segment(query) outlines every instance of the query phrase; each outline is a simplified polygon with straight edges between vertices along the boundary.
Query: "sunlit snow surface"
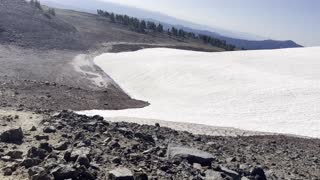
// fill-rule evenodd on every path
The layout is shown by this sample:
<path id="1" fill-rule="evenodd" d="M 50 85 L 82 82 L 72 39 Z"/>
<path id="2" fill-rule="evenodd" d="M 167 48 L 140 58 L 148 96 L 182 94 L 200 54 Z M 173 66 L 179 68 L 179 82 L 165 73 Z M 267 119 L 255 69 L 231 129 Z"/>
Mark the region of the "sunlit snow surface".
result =
<path id="1" fill-rule="evenodd" d="M 99 66 L 119 84 L 131 97 L 150 102 L 151 106 L 141 109 L 135 109 L 115 111 L 86 111 L 88 115 L 98 114 L 108 117 L 127 117 L 146 118 L 182 122 L 186 122 L 226 127 L 233 127 L 247 130 L 282 133 L 316 137 L 320 137 L 320 47 L 306 48 L 276 50 L 211 53 L 197 52 L 160 48 L 140 50 L 136 52 L 114 53 L 106 53 L 95 58 L 95 63 Z"/>

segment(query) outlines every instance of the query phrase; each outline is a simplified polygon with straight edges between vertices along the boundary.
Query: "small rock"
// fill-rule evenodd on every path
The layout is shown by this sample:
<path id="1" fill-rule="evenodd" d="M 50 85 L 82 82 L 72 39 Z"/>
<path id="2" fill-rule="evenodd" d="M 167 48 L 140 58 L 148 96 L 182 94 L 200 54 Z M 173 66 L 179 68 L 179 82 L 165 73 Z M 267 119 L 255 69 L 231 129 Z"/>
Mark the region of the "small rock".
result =
<path id="1" fill-rule="evenodd" d="M 46 150 L 47 152 L 51 153 L 53 148 L 52 147 L 49 143 L 45 142 L 41 142 L 39 146 L 39 148 Z"/>
<path id="2" fill-rule="evenodd" d="M 120 145 L 117 141 L 113 140 L 111 141 L 107 144 L 107 145 L 112 148 L 119 148 L 120 146 Z"/>
<path id="3" fill-rule="evenodd" d="M 43 132 L 46 133 L 55 133 L 56 132 L 56 128 L 53 126 L 46 126 L 48 127 L 44 127 Z"/>
<path id="4" fill-rule="evenodd" d="M 24 136 L 22 131 L 21 127 L 16 129 L 11 129 L 4 132 L 0 135 L 0 139 L 2 142 L 11 143 L 17 143 L 22 142 Z"/>
<path id="5" fill-rule="evenodd" d="M 139 133 L 135 133 L 134 135 L 135 137 L 140 139 L 144 141 L 145 142 L 151 143 L 155 143 L 155 141 L 151 135 L 146 134 L 138 132 Z"/>
<path id="6" fill-rule="evenodd" d="M 22 159 L 23 152 L 21 151 L 10 151 L 6 154 L 9 156 L 13 159 Z"/>
<path id="7" fill-rule="evenodd" d="M 206 172 L 205 170 L 205 180 L 224 180 L 224 179 L 221 172 L 219 172 L 211 170 L 207 170 Z"/>
<path id="8" fill-rule="evenodd" d="M 49 136 L 47 135 L 38 135 L 34 136 L 36 140 L 40 141 L 43 140 L 49 140 Z"/>
<path id="9" fill-rule="evenodd" d="M 235 157 L 230 157 L 232 158 L 228 158 L 227 157 L 226 162 L 230 163 L 231 162 L 236 162 L 237 161 Z"/>
<path id="10" fill-rule="evenodd" d="M 10 168 L 5 167 L 5 168 L 2 169 L 4 177 L 5 176 L 11 176 L 13 172 L 14 171 Z"/>
<path id="11" fill-rule="evenodd" d="M 23 166 L 27 168 L 28 168 L 38 165 L 42 162 L 40 159 L 32 158 L 27 158 L 26 160 L 25 158 L 21 164 L 21 166 Z"/>
<path id="12" fill-rule="evenodd" d="M 104 119 L 102 116 L 96 115 L 92 117 L 94 118 L 92 119 L 95 119 L 99 121 L 103 121 Z"/>
<path id="13" fill-rule="evenodd" d="M 34 175 L 29 178 L 32 180 L 54 180 L 54 179 L 53 175 L 49 174 L 44 171 L 41 171 L 41 172 Z"/>
<path id="14" fill-rule="evenodd" d="M 59 165 L 59 166 L 51 171 L 51 172 L 53 175 L 55 179 L 75 179 L 77 176 L 77 171 L 75 169 L 68 165 Z"/>
<path id="15" fill-rule="evenodd" d="M 119 168 L 115 169 L 109 172 L 109 180 L 134 180 L 133 174 L 132 174 L 131 170 L 130 170 L 126 168 Z"/>
<path id="16" fill-rule="evenodd" d="M 214 156 L 206 152 L 196 149 L 189 148 L 170 145 L 168 147 L 167 153 L 168 159 L 176 159 L 174 158 L 181 159 L 186 159 L 190 164 L 197 163 L 202 165 L 203 166 L 207 166 L 211 165 L 212 161 L 214 160 Z"/>
<path id="17" fill-rule="evenodd" d="M 28 150 L 27 155 L 27 157 L 32 158 L 37 158 L 44 159 L 48 154 L 49 153 L 45 150 L 41 148 L 32 147 Z"/>
<path id="18" fill-rule="evenodd" d="M 87 167 L 91 166 L 90 165 L 90 160 L 88 159 L 86 155 L 82 154 L 83 155 L 79 155 L 76 161 L 79 165 L 83 165 Z"/>
<path id="19" fill-rule="evenodd" d="M 38 129 L 34 126 L 32 126 L 30 130 L 31 131 L 36 131 Z"/>
<path id="20" fill-rule="evenodd" d="M 238 173 L 223 166 L 218 166 L 220 167 L 220 171 L 233 178 L 234 179 L 239 179 L 240 177 L 239 173 Z"/>
<path id="21" fill-rule="evenodd" d="M 242 177 L 241 180 L 251 180 L 246 177 Z"/>
<path id="22" fill-rule="evenodd" d="M 12 163 L 6 166 L 6 167 L 2 169 L 4 174 L 4 176 L 8 176 L 12 175 L 13 172 L 16 171 L 16 170 L 18 166 L 18 164 L 16 163 Z"/>
<path id="23" fill-rule="evenodd" d="M 201 164 L 195 163 L 193 163 L 193 168 L 195 169 L 202 170 L 202 168 Z"/>
<path id="24" fill-rule="evenodd" d="M 255 167 L 251 170 L 251 174 L 254 178 L 255 176 L 255 180 L 265 180 L 267 179 L 265 175 L 265 173 L 262 167 L 258 166 L 256 167 Z"/>
<path id="25" fill-rule="evenodd" d="M 61 142 L 59 143 L 54 145 L 53 147 L 55 150 L 64 151 L 62 150 L 67 150 L 68 146 L 68 143 L 66 142 Z"/>
<path id="26" fill-rule="evenodd" d="M 28 171 L 29 176 L 32 176 L 37 174 L 43 171 L 45 171 L 45 169 L 41 167 L 35 166 L 33 167 L 31 167 Z"/>
<path id="27" fill-rule="evenodd" d="M 79 156 L 84 156 L 88 158 L 89 158 L 90 153 L 91 149 L 87 147 L 82 147 L 78 149 L 72 149 L 74 150 L 71 152 L 69 157 L 69 161 L 75 161 L 77 160 Z M 67 155 L 67 154 L 66 152 L 65 155 L 65 159 Z"/>
<path id="28" fill-rule="evenodd" d="M 117 157 L 113 157 L 115 158 L 111 158 L 113 159 L 111 160 L 113 163 L 120 164 L 121 162 L 121 158 Z"/>
<path id="29" fill-rule="evenodd" d="M 8 156 L 2 156 L 1 159 L 2 160 L 6 162 L 11 161 L 13 159 L 11 157 L 7 155 Z"/>
<path id="30" fill-rule="evenodd" d="M 134 178 L 136 180 L 148 180 L 148 175 L 144 173 L 135 173 Z"/>

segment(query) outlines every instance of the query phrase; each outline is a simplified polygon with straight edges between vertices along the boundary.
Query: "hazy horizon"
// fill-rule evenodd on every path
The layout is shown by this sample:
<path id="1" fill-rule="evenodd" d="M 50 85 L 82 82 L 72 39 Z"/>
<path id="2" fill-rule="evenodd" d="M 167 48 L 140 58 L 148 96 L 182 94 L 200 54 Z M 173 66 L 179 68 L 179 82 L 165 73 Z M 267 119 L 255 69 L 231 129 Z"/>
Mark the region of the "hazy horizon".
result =
<path id="1" fill-rule="evenodd" d="M 318 18 L 320 18 L 320 1 L 308 0 L 309 1 L 291 0 L 284 0 L 280 1 L 276 0 L 263 0 L 259 1 L 253 0 L 240 0 L 236 1 L 230 0 L 201 0 L 197 1 L 187 0 L 177 0 L 173 1 L 167 0 L 161 0 L 156 3 L 151 0 L 98 0 L 100 1 L 111 2 L 143 9 L 158 12 L 181 19 L 213 27 L 217 27 L 237 32 L 243 32 L 272 39 L 281 40 L 292 40 L 304 46 L 320 46 L 320 24 L 318 23 Z"/>

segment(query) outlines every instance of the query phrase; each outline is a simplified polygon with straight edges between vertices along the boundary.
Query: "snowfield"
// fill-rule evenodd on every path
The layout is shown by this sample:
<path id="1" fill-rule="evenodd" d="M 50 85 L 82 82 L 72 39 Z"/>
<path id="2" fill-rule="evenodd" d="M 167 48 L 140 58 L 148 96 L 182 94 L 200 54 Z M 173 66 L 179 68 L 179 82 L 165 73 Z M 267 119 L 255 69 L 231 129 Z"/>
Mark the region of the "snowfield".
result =
<path id="1" fill-rule="evenodd" d="M 320 138 L 320 47 L 305 48 L 274 50 L 210 53 L 158 48 L 141 50 L 136 52 L 114 53 L 106 53 L 95 58 L 95 63 L 99 66 L 109 75 L 132 97 L 150 102 L 152 104 L 145 108 L 114 111 L 99 111 L 95 110 L 82 112 L 89 115 L 98 114 L 107 117 L 125 117 L 166 120 L 166 121 L 185 122 L 215 126 L 239 128 L 245 130 L 293 134 Z"/>

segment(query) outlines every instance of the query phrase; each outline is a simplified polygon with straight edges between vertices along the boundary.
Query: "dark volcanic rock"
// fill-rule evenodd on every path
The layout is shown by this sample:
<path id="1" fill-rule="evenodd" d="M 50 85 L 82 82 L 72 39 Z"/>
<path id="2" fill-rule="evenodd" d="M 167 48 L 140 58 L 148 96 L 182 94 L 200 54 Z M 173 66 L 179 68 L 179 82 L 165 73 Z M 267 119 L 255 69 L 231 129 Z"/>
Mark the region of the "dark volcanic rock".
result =
<path id="1" fill-rule="evenodd" d="M 64 151 L 62 150 L 67 150 L 68 146 L 68 143 L 66 142 L 61 142 L 59 143 L 54 145 L 53 147 L 55 150 Z"/>
<path id="2" fill-rule="evenodd" d="M 119 168 L 115 169 L 109 172 L 109 180 L 134 180 L 134 177 L 131 171 L 132 170 L 130 170 L 126 168 Z"/>
<path id="3" fill-rule="evenodd" d="M 2 169 L 4 176 L 10 176 L 15 170 L 16 172 L 16 170 L 18 166 L 18 164 L 16 163 L 12 163 L 8 165 Z"/>
<path id="4" fill-rule="evenodd" d="M 145 173 L 135 173 L 134 178 L 136 180 L 148 180 L 148 175 Z"/>
<path id="5" fill-rule="evenodd" d="M 36 131 L 38 129 L 34 126 L 33 125 L 30 129 L 30 131 Z"/>
<path id="6" fill-rule="evenodd" d="M 9 156 L 13 159 L 22 159 L 23 152 L 21 151 L 10 151 L 6 154 Z"/>
<path id="7" fill-rule="evenodd" d="M 265 180 L 267 179 L 265 175 L 264 170 L 263 171 L 262 167 L 256 166 L 258 167 L 254 167 L 251 171 L 251 175 L 256 179 L 254 180 Z"/>
<path id="8" fill-rule="evenodd" d="M 34 136 L 36 140 L 40 141 L 43 140 L 49 140 L 49 136 L 47 135 L 38 135 Z"/>
<path id="9" fill-rule="evenodd" d="M 44 159 L 48 154 L 48 152 L 44 149 L 33 147 L 32 147 L 28 150 L 27 155 L 27 157 L 32 158 L 37 158 Z"/>
<path id="10" fill-rule="evenodd" d="M 23 160 L 21 164 L 23 166 L 27 168 L 28 168 L 38 165 L 42 162 L 40 159 L 34 158 L 27 158 Z"/>
<path id="11" fill-rule="evenodd" d="M 77 177 L 78 175 L 76 169 L 75 169 L 69 165 L 58 165 L 60 166 L 56 168 L 51 171 L 51 172 L 53 175 L 55 179 L 73 179 Z"/>
<path id="12" fill-rule="evenodd" d="M 16 129 L 11 129 L 4 132 L 0 135 L 0 139 L 2 142 L 11 143 L 17 143 L 22 142 L 24 136 L 22 131 L 21 127 Z"/>
<path id="13" fill-rule="evenodd" d="M 40 142 L 39 148 L 42 149 L 46 150 L 47 152 L 51 153 L 53 149 L 51 145 L 50 144 L 46 142 L 42 142 L 41 144 Z"/>
<path id="14" fill-rule="evenodd" d="M 178 146 L 170 145 L 168 146 L 167 155 L 169 159 L 174 159 L 178 158 L 182 159 L 186 159 L 190 164 L 196 163 L 206 166 L 212 165 L 211 164 L 214 159 L 214 156 L 206 152 L 196 149 Z"/>
<path id="15" fill-rule="evenodd" d="M 55 133 L 56 132 L 56 128 L 53 126 L 47 126 L 49 127 L 44 127 L 43 132 L 46 133 Z"/>
<path id="16" fill-rule="evenodd" d="M 84 165 L 85 167 L 89 167 L 90 165 L 90 161 L 87 156 L 88 155 L 82 154 L 80 155 L 79 155 L 76 161 L 79 165 Z"/>
<path id="17" fill-rule="evenodd" d="M 13 162 L 21 162 L 20 157 L 24 157 L 19 151 L 20 145 L 11 145 L 1 142 L 0 153 L 0 163 L 4 164 L 5 170 L 14 177 L 21 172 L 24 176 L 34 180 L 69 179 L 89 180 L 102 179 L 133 179 L 137 180 L 158 179 L 184 179 L 201 180 L 205 179 L 248 180 L 283 179 L 317 179 L 320 173 L 317 168 L 319 165 L 318 150 L 320 146 L 320 141 L 312 139 L 311 140 L 278 136 L 246 137 L 220 137 L 196 135 L 186 132 L 180 132 L 168 128 L 134 124 L 122 122 L 105 124 L 94 118 L 75 114 L 67 111 L 57 116 L 46 118 L 45 125 L 57 127 L 63 124 L 63 128 L 57 130 L 55 134 L 49 136 L 56 142 L 62 142 L 51 146 L 51 141 L 38 141 L 26 135 L 25 139 L 26 143 L 31 140 L 33 144 L 40 144 L 38 148 L 33 146 L 28 150 L 27 157 L 19 164 L 26 167 L 11 168 L 7 165 Z M 89 131 L 82 126 L 91 121 L 95 122 L 89 125 L 95 126 L 95 132 Z M 261 167 L 268 169 L 266 175 Z M 21 147 L 28 145 L 24 143 Z M 294 160 L 294 166 L 291 165 Z M 128 167 L 129 169 L 120 167 Z"/>
<path id="18" fill-rule="evenodd" d="M 28 171 L 29 176 L 31 177 L 37 174 L 43 172 L 41 171 L 45 171 L 45 169 L 41 167 L 37 166 L 33 166 L 35 167 L 31 167 Z"/>

